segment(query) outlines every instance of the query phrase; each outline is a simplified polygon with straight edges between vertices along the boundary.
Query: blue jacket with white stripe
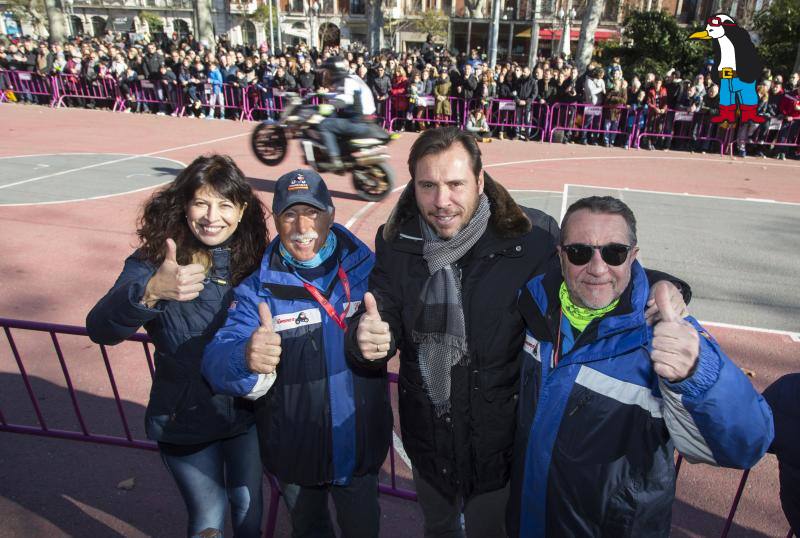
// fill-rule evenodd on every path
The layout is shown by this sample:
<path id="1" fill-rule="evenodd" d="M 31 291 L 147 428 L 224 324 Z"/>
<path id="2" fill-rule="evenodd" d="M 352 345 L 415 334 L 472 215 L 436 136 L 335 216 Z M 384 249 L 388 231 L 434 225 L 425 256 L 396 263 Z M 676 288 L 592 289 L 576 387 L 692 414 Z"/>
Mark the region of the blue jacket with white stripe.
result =
<path id="1" fill-rule="evenodd" d="M 644 271 L 637 262 L 633 264 L 631 282 L 613 312 L 593 322 L 577 336 L 566 318 L 561 316 L 558 290 L 563 278 L 557 267 L 533 279 L 522 291 L 518 302 L 527 326 L 522 362 L 523 366 L 508 525 L 511 536 L 537 537 L 552 536 L 669 536 L 675 488 L 674 449 L 691 461 L 747 469 L 761 458 L 774 436 L 771 410 L 738 367 L 725 355 L 713 338 L 693 318 L 687 318 L 701 335 L 698 363 L 692 375 L 681 383 L 670 383 L 654 374 L 650 358 L 652 328 L 645 323 L 644 310 L 650 289 Z M 553 367 L 554 342 L 561 327 L 562 340 L 575 337 L 574 344 Z"/>
<path id="2" fill-rule="evenodd" d="M 277 237 L 266 250 L 260 269 L 241 283 L 234 291 L 234 301 L 225 324 L 206 348 L 202 367 L 204 376 L 216 391 L 237 396 L 251 395 L 260 377 L 247 369 L 244 356 L 246 343 L 259 325 L 258 304 L 266 302 L 273 316 L 273 327 L 281 337 L 281 358 L 274 383 L 265 395 L 256 399 L 256 417 L 262 460 L 266 468 L 283 482 L 309 486 L 324 484 L 346 484 L 351 477 L 377 472 L 385 459 L 391 439 L 392 417 L 387 391 L 386 364 L 360 365 L 348 363 L 344 353 L 344 332 L 304 287 L 304 281 L 280 257 Z M 367 289 L 369 274 L 374 264 L 374 253 L 344 227 L 334 225 L 337 247 L 325 274 L 309 283 L 317 287 L 339 314 L 346 310 L 348 317 L 356 311 Z M 349 301 L 337 272 L 339 266 L 346 272 L 350 287 Z"/>

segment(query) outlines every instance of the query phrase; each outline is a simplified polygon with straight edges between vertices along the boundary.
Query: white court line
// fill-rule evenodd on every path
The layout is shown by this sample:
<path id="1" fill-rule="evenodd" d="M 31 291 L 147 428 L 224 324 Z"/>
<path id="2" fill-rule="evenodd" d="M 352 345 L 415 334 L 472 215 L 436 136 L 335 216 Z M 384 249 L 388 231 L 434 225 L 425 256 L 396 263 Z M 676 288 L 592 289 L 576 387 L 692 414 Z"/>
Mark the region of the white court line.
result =
<path id="1" fill-rule="evenodd" d="M 569 184 L 565 183 L 563 186 L 561 205 L 560 215 L 558 225 L 562 222 L 567 209 L 568 193 Z"/>
<path id="2" fill-rule="evenodd" d="M 768 199 L 752 198 L 746 198 L 722 196 L 697 194 L 684 192 L 680 193 L 675 192 L 651 190 L 622 187 L 601 186 L 591 185 L 571 184 L 572 187 L 584 188 L 588 189 L 611 190 L 633 192 L 651 194 L 674 196 L 692 197 L 721 200 L 761 203 L 767 203 L 779 205 L 783 205 L 798 206 L 800 203 L 794 202 L 777 201 Z"/>
<path id="3" fill-rule="evenodd" d="M 371 207 L 375 205 L 380 202 L 369 202 L 358 211 L 346 222 L 344 226 L 346 229 L 350 229 Z M 406 184 L 395 188 L 391 192 L 392 194 L 402 190 L 406 188 Z"/>
<path id="4" fill-rule="evenodd" d="M 651 156 L 644 155 L 642 156 L 607 156 L 585 157 L 562 157 L 535 159 L 487 164 L 483 168 L 499 167 L 509 165 L 548 162 L 576 161 L 597 160 L 682 160 L 707 162 L 718 164 L 722 163 L 737 164 L 756 166 L 769 166 L 795 168 L 800 168 L 800 166 L 789 164 L 766 162 L 747 162 L 735 161 L 728 159 L 723 160 L 722 156 L 717 160 L 705 158 L 691 157 Z"/>
<path id="5" fill-rule="evenodd" d="M 400 457 L 403 462 L 411 469 L 412 467 L 410 460 L 405 450 L 401 439 L 393 429 L 393 445 L 394 449 Z"/>
<path id="6" fill-rule="evenodd" d="M 108 165 L 120 163 L 138 158 L 147 157 L 180 150 L 232 139 L 249 135 L 249 132 L 239 134 L 176 147 L 156 151 L 144 154 L 135 155 L 113 160 L 62 171 L 27 179 L 12 183 L 0 186 L 0 189 L 3 189 L 40 180 L 98 167 Z"/>
<path id="7" fill-rule="evenodd" d="M 164 182 L 133 190 L 91 197 L 66 200 L 45 201 L 39 202 L 13 203 L 0 203 L 0 207 L 17 207 L 37 205 L 48 205 L 96 200 L 136 193 L 152 189 L 173 181 L 171 179 Z M 13 156 L 0 157 L 0 159 L 36 157 L 72 155 L 104 155 L 101 153 L 91 153 L 84 152 L 80 153 L 57 153 Z M 155 157 L 158 159 L 175 163 L 185 168 L 187 165 L 181 161 L 175 159 L 163 157 Z M 137 154 L 132 157 L 138 157 Z"/>
<path id="8" fill-rule="evenodd" d="M 715 327 L 738 330 L 753 332 L 757 332 L 783 336 L 787 336 L 796 342 L 800 342 L 800 333 L 796 332 L 770 329 L 746 326 L 710 321 L 704 321 L 698 320 L 699 323 L 704 326 Z"/>

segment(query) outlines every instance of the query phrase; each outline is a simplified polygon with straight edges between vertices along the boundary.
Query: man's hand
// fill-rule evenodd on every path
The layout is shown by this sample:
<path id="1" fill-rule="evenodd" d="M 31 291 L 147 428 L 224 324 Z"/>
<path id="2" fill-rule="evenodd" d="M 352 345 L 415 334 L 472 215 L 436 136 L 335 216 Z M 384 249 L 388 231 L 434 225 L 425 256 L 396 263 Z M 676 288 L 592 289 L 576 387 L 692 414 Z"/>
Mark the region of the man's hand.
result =
<path id="1" fill-rule="evenodd" d="M 177 250 L 176 243 L 169 237 L 166 241 L 166 254 L 163 262 L 153 277 L 148 282 L 141 302 L 151 307 L 159 300 L 189 301 L 199 296 L 204 287 L 203 282 L 205 278 L 205 267 L 200 264 L 179 265 L 177 259 Z"/>
<path id="2" fill-rule="evenodd" d="M 252 334 L 246 346 L 245 357 L 247 368 L 254 373 L 267 374 L 275 372 L 280 361 L 281 347 L 281 336 L 273 330 L 273 322 L 270 310 L 266 303 L 260 303 L 258 307 L 260 321 L 260 325 Z"/>
<path id="3" fill-rule="evenodd" d="M 357 340 L 361 354 L 367 360 L 379 360 L 386 357 L 391 344 L 391 335 L 388 323 L 383 322 L 378 311 L 376 300 L 369 291 L 364 296 L 364 303 L 366 310 L 365 314 L 361 318 L 357 331 Z"/>
<path id="4" fill-rule="evenodd" d="M 662 319 L 662 316 L 657 303 L 655 299 L 658 289 L 662 288 L 666 290 L 669 295 L 669 302 L 671 303 L 673 311 L 677 312 L 680 318 L 685 318 L 688 314 L 687 306 L 684 301 L 681 293 L 675 285 L 668 281 L 663 280 L 655 283 L 650 290 L 650 294 L 646 305 L 645 318 L 648 325 L 653 325 Z"/>
<path id="5" fill-rule="evenodd" d="M 661 286 L 656 289 L 655 301 L 662 318 L 654 327 L 653 334 L 652 351 L 650 357 L 656 374 L 673 383 L 682 381 L 691 375 L 698 359 L 699 351 L 699 337 L 694 327 L 688 322 L 682 319 L 674 307 L 667 287 Z"/>

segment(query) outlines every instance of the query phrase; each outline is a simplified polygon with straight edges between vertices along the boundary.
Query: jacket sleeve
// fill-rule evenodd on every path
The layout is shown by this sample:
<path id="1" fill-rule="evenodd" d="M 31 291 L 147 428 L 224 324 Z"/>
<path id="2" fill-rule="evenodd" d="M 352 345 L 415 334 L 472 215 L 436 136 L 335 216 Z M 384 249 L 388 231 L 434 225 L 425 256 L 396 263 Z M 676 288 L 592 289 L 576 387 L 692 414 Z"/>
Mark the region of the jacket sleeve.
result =
<path id="1" fill-rule="evenodd" d="M 770 445 L 774 436 L 773 416 L 769 406 L 762 396 L 757 392 L 743 372 L 726 356 L 717 343 L 693 318 L 689 317 L 689 321 L 700 334 L 700 351 L 694 373 L 688 378 L 678 383 L 672 383 L 661 379 L 660 384 L 663 400 L 663 412 L 665 422 L 677 449 L 691 462 L 703 462 L 721 466 L 747 469 L 756 464 Z"/>
<path id="2" fill-rule="evenodd" d="M 256 398 L 261 395 L 257 389 L 261 389 L 271 376 L 261 375 L 251 372 L 245 365 L 245 348 L 252 334 L 259 326 L 258 304 L 264 300 L 257 295 L 259 281 L 258 273 L 254 273 L 235 288 L 233 301 L 229 309 L 225 324 L 217 332 L 205 349 L 202 362 L 202 373 L 215 392 L 229 395 Z"/>
<path id="3" fill-rule="evenodd" d="M 356 336 L 359 323 L 365 312 L 365 306 L 363 301 L 349 323 L 345 345 L 345 350 L 348 357 L 355 362 L 362 365 L 368 364 L 381 365 L 385 363 L 395 355 L 398 349 L 398 343 L 403 332 L 402 321 L 402 301 L 392 283 L 399 281 L 393 278 L 389 271 L 394 261 L 390 259 L 391 250 L 382 236 L 383 226 L 378 229 L 375 241 L 375 257 L 376 261 L 369 278 L 369 290 L 375 297 L 379 312 L 383 321 L 389 324 L 391 335 L 390 347 L 384 360 L 369 361 L 363 358 L 359 348 Z"/>
<path id="4" fill-rule="evenodd" d="M 148 282 L 157 269 L 151 265 L 133 255 L 126 259 L 123 270 L 112 288 L 98 302 L 87 315 L 86 326 L 90 339 L 95 343 L 114 346 L 132 335 L 143 325 L 159 316 L 164 310 L 166 302 L 161 300 L 153 309 L 140 303 Z"/>

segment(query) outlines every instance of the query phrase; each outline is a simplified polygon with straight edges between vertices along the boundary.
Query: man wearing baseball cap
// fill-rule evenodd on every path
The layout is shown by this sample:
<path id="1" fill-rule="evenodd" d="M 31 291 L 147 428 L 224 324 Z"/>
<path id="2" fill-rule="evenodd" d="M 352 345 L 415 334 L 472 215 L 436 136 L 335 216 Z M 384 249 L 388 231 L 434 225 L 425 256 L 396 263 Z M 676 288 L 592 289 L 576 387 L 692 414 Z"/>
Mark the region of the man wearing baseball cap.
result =
<path id="1" fill-rule="evenodd" d="M 272 211 L 278 235 L 266 249 L 260 268 L 237 287 L 225 323 L 204 351 L 203 373 L 215 391 L 255 400 L 262 461 L 266 469 L 278 478 L 293 526 L 293 536 L 334 536 L 327 504 L 328 491 L 333 499 L 342 536 L 352 537 L 378 537 L 379 515 L 377 474 L 387 454 L 391 437 L 392 415 L 386 396 L 387 378 L 385 365 L 353 365 L 344 359 L 344 340 L 349 317 L 357 310 L 367 289 L 368 277 L 374 263 L 374 254 L 357 237 L 334 222 L 335 210 L 325 182 L 315 171 L 302 169 L 283 174 L 276 183 Z"/>

